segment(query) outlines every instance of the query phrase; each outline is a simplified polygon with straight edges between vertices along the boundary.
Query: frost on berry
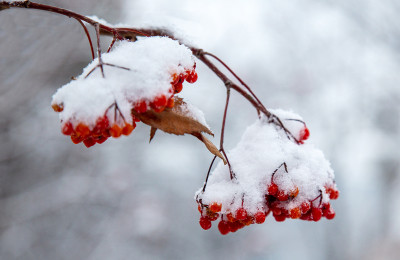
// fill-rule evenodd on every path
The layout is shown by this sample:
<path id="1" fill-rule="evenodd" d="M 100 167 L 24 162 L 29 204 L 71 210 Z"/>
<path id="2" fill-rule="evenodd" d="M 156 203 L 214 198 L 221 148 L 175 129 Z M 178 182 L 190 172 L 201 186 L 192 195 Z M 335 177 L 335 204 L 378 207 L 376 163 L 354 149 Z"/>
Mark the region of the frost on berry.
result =
<path id="1" fill-rule="evenodd" d="M 339 194 L 334 179 L 334 174 L 329 162 L 325 158 L 322 152 L 312 145 L 303 142 L 307 139 L 302 131 L 307 128 L 301 118 L 294 113 L 281 110 L 270 110 L 280 117 L 285 127 L 290 130 L 297 142 L 289 138 L 283 130 L 268 122 L 266 118 L 259 119 L 245 131 L 239 144 L 227 154 L 235 177 L 231 180 L 228 166 L 220 162 L 210 175 L 205 188 L 198 191 L 195 198 L 201 209 L 209 209 L 215 206 L 215 202 L 221 203 L 221 208 L 218 212 L 220 223 L 218 227 L 222 234 L 229 233 L 225 223 L 229 224 L 229 231 L 234 232 L 241 228 L 255 223 L 260 224 L 264 222 L 266 217 L 271 212 L 274 219 L 279 222 L 289 219 L 298 219 L 312 221 L 318 221 L 322 218 L 331 219 L 335 217 L 335 212 L 331 206 L 330 201 L 338 198 Z"/>
<path id="2" fill-rule="evenodd" d="M 110 137 L 118 138 L 123 135 L 129 135 L 135 127 L 138 118 L 132 116 L 131 112 L 144 113 L 151 110 L 159 114 L 166 109 L 174 107 L 174 95 L 182 90 L 182 84 L 185 80 L 190 83 L 196 82 L 197 77 L 194 59 L 190 50 L 176 41 L 163 37 L 146 37 L 135 42 L 121 41 L 110 53 L 103 53 L 101 57 L 103 62 L 104 76 L 103 78 L 100 68 L 96 68 L 98 60 L 94 60 L 84 69 L 82 74 L 74 80 L 60 88 L 53 96 L 52 107 L 60 115 L 62 133 L 69 135 L 74 143 L 82 142 L 88 147 L 98 143 L 102 143 Z"/>

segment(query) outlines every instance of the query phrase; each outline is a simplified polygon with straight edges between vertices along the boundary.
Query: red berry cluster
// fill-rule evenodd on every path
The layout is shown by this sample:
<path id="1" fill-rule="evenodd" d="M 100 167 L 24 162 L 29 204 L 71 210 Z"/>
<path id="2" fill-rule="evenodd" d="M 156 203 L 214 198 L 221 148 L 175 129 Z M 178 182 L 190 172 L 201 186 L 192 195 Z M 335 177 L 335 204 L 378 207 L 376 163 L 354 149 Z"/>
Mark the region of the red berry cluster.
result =
<path id="1" fill-rule="evenodd" d="M 174 105 L 174 95 L 181 92 L 183 87 L 183 83 L 185 80 L 189 83 L 193 83 L 197 81 L 198 76 L 195 70 L 196 65 L 195 64 L 192 70 L 187 70 L 183 73 L 177 74 L 172 75 L 171 87 L 168 95 L 160 95 L 155 98 L 151 101 L 143 99 L 139 101 L 135 102 L 134 107 L 135 111 L 139 113 L 144 113 L 151 108 L 156 112 L 162 112 L 166 108 L 172 108 Z"/>
<path id="2" fill-rule="evenodd" d="M 298 219 L 312 221 L 318 221 L 323 217 L 330 219 L 335 218 L 335 213 L 328 200 L 334 200 L 338 198 L 339 194 L 335 184 L 325 185 L 325 191 L 320 190 L 320 194 L 315 199 L 301 201 L 301 198 L 298 197 L 299 189 L 294 183 L 290 188 L 281 187 L 273 178 L 283 166 L 286 174 L 288 174 L 286 163 L 282 163 L 272 174 L 270 183 L 266 187 L 264 198 L 265 198 L 263 205 L 257 211 L 252 213 L 247 211 L 243 205 L 245 203 L 242 196 L 242 206 L 236 209 L 231 209 L 221 212 L 222 208 L 222 204 L 217 202 L 213 202 L 208 205 L 204 204 L 201 199 L 197 200 L 198 204 L 198 209 L 201 214 L 199 223 L 202 228 L 206 230 L 212 227 L 212 221 L 220 220 L 218 227 L 221 234 L 225 235 L 230 232 L 234 232 L 246 226 L 253 224 L 262 224 L 271 211 L 276 221 L 281 222 L 287 219 Z"/>
<path id="3" fill-rule="evenodd" d="M 290 207 L 288 203 L 283 203 L 279 201 L 275 198 L 269 195 L 266 195 L 266 203 L 272 212 L 272 214 L 276 221 L 281 222 L 288 218 L 293 219 L 298 219 L 312 221 L 319 221 L 322 217 L 326 217 L 328 219 L 332 219 L 335 217 L 335 213 L 329 202 L 325 203 L 322 203 L 322 190 L 321 194 L 312 200 L 308 201 L 303 201 L 300 206 L 294 207 Z"/>
<path id="4" fill-rule="evenodd" d="M 104 116 L 98 118 L 95 125 L 92 129 L 86 124 L 83 122 L 75 123 L 77 124 L 73 125 L 70 120 L 62 124 L 62 133 L 70 136 L 73 143 L 77 144 L 83 142 L 85 146 L 89 148 L 97 143 L 101 144 L 107 140 L 110 137 L 118 138 L 122 135 L 129 135 L 133 131 L 136 126 L 135 117 L 131 124 L 126 121 L 115 102 L 106 112 Z M 110 123 L 110 118 L 107 116 L 108 112 L 111 108 L 114 108 L 114 114 L 113 123 Z"/>
<path id="5" fill-rule="evenodd" d="M 224 235 L 228 234 L 230 232 L 235 232 L 243 227 L 248 226 L 255 223 L 260 224 L 264 223 L 265 220 L 270 211 L 258 210 L 255 214 L 251 214 L 247 212 L 245 208 L 241 207 L 234 212 L 229 212 L 225 214 L 220 214 L 222 207 L 221 203 L 214 202 L 209 205 L 205 205 L 199 202 L 198 209 L 201 214 L 199 222 L 200 226 L 205 230 L 210 229 L 212 225 L 212 221 L 221 220 L 218 224 L 218 228 L 221 234 Z"/>
<path id="6" fill-rule="evenodd" d="M 86 147 L 90 147 L 98 143 L 100 144 L 104 142 L 110 137 L 118 138 L 122 135 L 128 135 L 133 131 L 136 126 L 136 122 L 141 121 L 132 115 L 132 123 L 127 122 L 119 109 L 117 104 L 113 103 L 107 110 L 102 117 L 99 117 L 96 121 L 95 126 L 91 128 L 89 125 L 84 122 L 73 123 L 70 121 L 62 122 L 62 133 L 70 136 L 73 143 L 77 144 L 83 142 Z M 148 110 L 151 109 L 158 113 L 162 112 L 166 108 L 170 108 L 174 107 L 174 95 L 182 90 L 182 84 L 185 80 L 190 83 L 196 82 L 198 76 L 195 70 L 196 64 L 192 69 L 178 75 L 176 74 L 172 74 L 171 88 L 168 95 L 158 95 L 152 101 L 143 99 L 143 100 L 132 102 L 132 109 L 139 113 L 144 113 Z M 64 109 L 64 104 L 52 104 L 53 111 L 62 112 Z M 109 113 L 110 108 L 114 108 L 114 113 Z"/>

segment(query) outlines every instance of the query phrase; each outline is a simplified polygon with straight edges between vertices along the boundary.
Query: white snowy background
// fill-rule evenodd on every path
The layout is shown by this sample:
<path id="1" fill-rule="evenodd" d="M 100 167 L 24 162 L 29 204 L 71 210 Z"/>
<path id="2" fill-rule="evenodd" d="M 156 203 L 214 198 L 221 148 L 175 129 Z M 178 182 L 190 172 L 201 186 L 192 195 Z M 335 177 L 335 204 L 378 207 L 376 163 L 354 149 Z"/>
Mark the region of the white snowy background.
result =
<path id="1" fill-rule="evenodd" d="M 171 25 L 191 42 L 223 59 L 251 86 L 267 107 L 290 109 L 300 114 L 306 121 L 311 132 L 310 142 L 321 148 L 332 164 L 341 196 L 332 204 L 337 213 L 335 220 L 313 223 L 293 219 L 278 224 L 270 215 L 264 224 L 251 226 L 227 236 L 221 236 L 215 226 L 206 232 L 198 224 L 199 215 L 193 196 L 203 182 L 212 157 L 199 141 L 189 136 L 181 137 L 158 133 L 152 143 L 148 144 L 149 127 L 140 125 L 130 136 L 111 140 L 88 149 L 82 145 L 75 145 L 60 133 L 58 115 L 52 111 L 50 104 L 53 93 L 73 76 L 79 75 L 91 58 L 88 44 L 81 27 L 73 19 L 33 10 L 7 10 L 0 13 L 0 259 L 333 259 L 396 259 L 400 253 L 399 145 L 400 141 L 400 2 L 393 0 L 310 0 L 288 1 L 277 0 L 221 1 L 144 0 L 130 1 L 117 0 L 63 1 L 39 1 L 67 8 L 86 15 L 96 15 L 112 23 Z M 218 136 L 212 140 L 217 144 L 226 92 L 221 82 L 198 61 L 199 80 L 193 85 L 187 84 L 181 94 L 203 110 L 209 124 Z M 239 96 L 234 93 L 229 112 L 225 145 L 227 149 L 234 147 L 247 126 L 255 121 L 257 113 Z"/>

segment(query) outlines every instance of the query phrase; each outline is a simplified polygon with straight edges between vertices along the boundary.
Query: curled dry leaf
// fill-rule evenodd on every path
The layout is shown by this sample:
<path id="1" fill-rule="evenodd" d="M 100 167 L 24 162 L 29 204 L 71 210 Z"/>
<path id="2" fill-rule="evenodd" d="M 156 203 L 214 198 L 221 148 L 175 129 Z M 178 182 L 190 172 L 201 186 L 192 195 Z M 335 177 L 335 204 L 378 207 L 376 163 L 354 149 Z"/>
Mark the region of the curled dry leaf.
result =
<path id="1" fill-rule="evenodd" d="M 213 136 L 212 131 L 193 116 L 193 112 L 187 104 L 181 98 L 175 97 L 175 104 L 173 108 L 166 108 L 163 112 L 159 113 L 152 110 L 149 110 L 144 113 L 139 113 L 132 109 L 132 114 L 146 124 L 151 126 L 150 141 L 153 139 L 157 129 L 161 130 L 167 133 L 178 135 L 190 134 L 196 137 L 203 142 L 209 151 L 220 158 L 226 163 L 225 159 L 214 144 L 202 135 L 203 132 Z"/>
<path id="2" fill-rule="evenodd" d="M 225 164 L 226 166 L 227 162 L 215 145 L 203 135 L 200 133 L 192 133 L 192 135 L 196 137 L 205 144 L 205 145 L 210 152 L 215 155 L 222 159 L 224 164 Z"/>

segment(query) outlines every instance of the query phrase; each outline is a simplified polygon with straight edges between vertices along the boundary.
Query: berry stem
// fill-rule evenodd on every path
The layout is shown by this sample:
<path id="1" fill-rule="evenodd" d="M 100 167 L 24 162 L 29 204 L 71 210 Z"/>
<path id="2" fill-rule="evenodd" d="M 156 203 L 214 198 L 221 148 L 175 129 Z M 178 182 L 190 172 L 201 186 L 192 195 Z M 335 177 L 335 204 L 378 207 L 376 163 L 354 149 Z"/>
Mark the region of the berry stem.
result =
<path id="1" fill-rule="evenodd" d="M 208 170 L 205 182 L 203 187 L 202 192 L 205 192 L 206 187 L 208 180 L 211 169 L 217 156 L 214 156 L 213 160 L 212 161 Z"/>
<path id="2" fill-rule="evenodd" d="M 287 165 L 286 162 L 284 162 L 277 168 L 276 168 L 272 174 L 271 179 L 271 184 L 273 181 L 274 176 L 281 167 L 284 166 L 286 173 L 288 173 Z"/>
<path id="3" fill-rule="evenodd" d="M 227 94 L 226 101 L 223 118 L 221 133 L 220 142 L 220 150 L 223 154 L 227 162 L 229 168 L 231 181 L 234 177 L 235 179 L 235 175 L 233 171 L 230 163 L 228 158 L 226 154 L 223 146 L 224 142 L 224 136 L 225 128 L 227 113 L 230 97 L 230 87 L 231 86 L 227 85 Z"/>
<path id="4" fill-rule="evenodd" d="M 92 59 L 96 59 L 95 58 L 94 50 L 91 38 L 88 30 L 86 26 L 80 19 L 76 18 L 75 18 L 81 25 L 83 28 L 88 39 L 91 51 Z"/>

